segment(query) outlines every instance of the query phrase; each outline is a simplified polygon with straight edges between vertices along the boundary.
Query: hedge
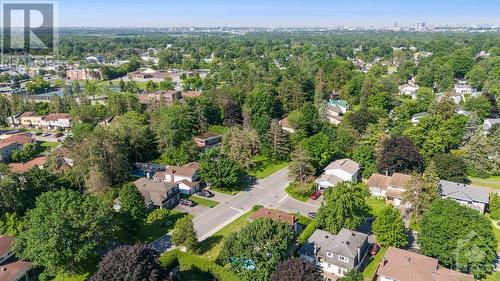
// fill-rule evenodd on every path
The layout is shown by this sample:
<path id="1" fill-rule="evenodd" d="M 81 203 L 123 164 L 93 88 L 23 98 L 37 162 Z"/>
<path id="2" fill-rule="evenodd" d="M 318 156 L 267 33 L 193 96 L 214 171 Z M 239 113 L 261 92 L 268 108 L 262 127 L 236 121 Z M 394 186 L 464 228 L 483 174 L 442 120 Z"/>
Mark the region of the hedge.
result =
<path id="1" fill-rule="evenodd" d="M 161 255 L 159 260 L 161 265 L 166 269 L 169 271 L 170 271 L 180 264 L 178 259 L 180 251 L 177 249 L 173 249 L 175 250 L 165 252 L 165 253 Z"/>
<path id="2" fill-rule="evenodd" d="M 314 221 L 310 222 L 300 235 L 298 238 L 298 242 L 299 244 L 303 244 L 307 242 L 308 238 L 312 235 L 317 228 L 317 222 L 316 220 L 312 220 Z"/>

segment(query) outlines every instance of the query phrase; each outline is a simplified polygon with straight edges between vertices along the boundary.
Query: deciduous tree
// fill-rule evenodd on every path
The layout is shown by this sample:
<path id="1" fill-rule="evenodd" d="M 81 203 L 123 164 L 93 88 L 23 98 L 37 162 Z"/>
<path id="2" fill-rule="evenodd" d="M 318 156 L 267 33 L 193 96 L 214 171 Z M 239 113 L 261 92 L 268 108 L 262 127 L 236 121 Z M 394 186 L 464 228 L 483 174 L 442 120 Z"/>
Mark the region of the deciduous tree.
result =
<path id="1" fill-rule="evenodd" d="M 107 281 L 111 280 L 120 281 L 138 280 L 159 281 L 165 281 L 169 280 L 167 271 L 159 264 L 158 260 L 159 256 L 158 252 L 145 245 L 139 245 L 128 246 L 121 246 L 107 253 L 99 263 L 97 271 L 90 279 L 90 281 Z"/>
<path id="2" fill-rule="evenodd" d="M 365 221 L 368 216 L 368 207 L 366 203 L 366 199 L 369 195 L 367 189 L 361 184 L 357 184 L 346 182 L 342 182 L 337 184 L 334 188 L 327 189 L 324 196 L 324 201 L 318 211 L 317 220 L 320 227 L 332 233 L 338 233 L 343 228 L 354 230 Z"/>
<path id="3" fill-rule="evenodd" d="M 399 247 L 406 247 L 408 243 L 408 239 L 404 224 L 403 219 L 401 215 L 398 210 L 391 206 L 388 206 L 384 208 L 380 214 L 375 220 L 373 224 L 373 231 L 376 237 L 377 241 L 384 247 L 388 246 Z"/>
<path id="4" fill-rule="evenodd" d="M 293 244 L 293 234 L 292 230 L 288 224 L 268 219 L 259 219 L 244 227 L 238 232 L 230 234 L 224 241 L 218 260 L 220 264 L 230 264 L 232 269 L 244 280 L 268 280 L 279 261 L 284 259 L 290 255 L 290 249 Z"/>

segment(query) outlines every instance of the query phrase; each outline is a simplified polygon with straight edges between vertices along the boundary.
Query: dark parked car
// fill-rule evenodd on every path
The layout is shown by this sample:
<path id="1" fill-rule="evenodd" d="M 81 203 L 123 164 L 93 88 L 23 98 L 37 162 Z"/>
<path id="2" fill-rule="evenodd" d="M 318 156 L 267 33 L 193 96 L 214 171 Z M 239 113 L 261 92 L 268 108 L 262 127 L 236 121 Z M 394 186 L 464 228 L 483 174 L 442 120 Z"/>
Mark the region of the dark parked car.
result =
<path id="1" fill-rule="evenodd" d="M 214 194 L 211 192 L 207 190 L 203 190 L 198 193 L 199 196 L 209 198 L 214 197 Z"/>
<path id="2" fill-rule="evenodd" d="M 378 252 L 380 248 L 381 247 L 377 244 L 373 244 L 371 248 L 370 249 L 370 255 L 375 256 Z"/>
<path id="3" fill-rule="evenodd" d="M 321 196 L 321 192 L 319 191 L 315 191 L 311 194 L 310 199 L 315 200 L 316 200 Z"/>
<path id="4" fill-rule="evenodd" d="M 185 199 L 180 199 L 179 201 L 179 205 L 180 204 L 184 206 L 191 207 L 195 206 L 195 203 L 193 201 Z"/>
<path id="5" fill-rule="evenodd" d="M 313 212 L 309 212 L 308 215 L 309 218 L 316 218 L 317 213 Z"/>

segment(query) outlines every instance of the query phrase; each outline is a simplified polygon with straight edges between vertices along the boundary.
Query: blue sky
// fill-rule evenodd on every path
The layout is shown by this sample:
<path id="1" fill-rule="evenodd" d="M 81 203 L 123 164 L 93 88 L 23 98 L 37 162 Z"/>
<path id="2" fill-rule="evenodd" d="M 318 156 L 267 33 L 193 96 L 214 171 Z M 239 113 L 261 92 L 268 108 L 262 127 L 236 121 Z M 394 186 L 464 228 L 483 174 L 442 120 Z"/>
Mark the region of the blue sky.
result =
<path id="1" fill-rule="evenodd" d="M 251 1 L 201 0 L 97 0 L 59 0 L 60 26 L 139 27 L 194 26 L 332 26 L 344 25 L 365 26 L 392 26 L 396 20 L 400 25 L 421 22 L 432 24 L 500 24 L 500 1 L 494 0 L 432 0 L 423 0 L 403 1 L 389 0 L 385 1 L 377 0 L 301 0 L 255 0 Z"/>

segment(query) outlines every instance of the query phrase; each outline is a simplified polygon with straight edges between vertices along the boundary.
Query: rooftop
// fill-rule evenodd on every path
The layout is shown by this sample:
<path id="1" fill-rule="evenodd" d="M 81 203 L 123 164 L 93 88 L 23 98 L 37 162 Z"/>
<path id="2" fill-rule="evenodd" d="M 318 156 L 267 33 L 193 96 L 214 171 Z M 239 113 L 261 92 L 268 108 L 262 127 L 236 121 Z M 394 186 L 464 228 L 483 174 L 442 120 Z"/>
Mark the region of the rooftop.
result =
<path id="1" fill-rule="evenodd" d="M 347 172 L 351 174 L 354 174 L 359 171 L 360 167 L 360 165 L 356 162 L 350 159 L 339 159 L 329 164 L 324 170 L 327 170 L 340 169 Z"/>
<path id="2" fill-rule="evenodd" d="M 260 209 L 250 216 L 249 219 L 254 220 L 256 220 L 262 218 L 268 218 L 275 221 L 279 221 L 283 223 L 288 223 L 286 224 L 293 225 L 295 222 L 295 216 L 286 212 L 278 210 L 264 208 L 260 208 Z"/>
<path id="3" fill-rule="evenodd" d="M 439 184 L 440 190 L 441 195 L 446 197 L 463 201 L 472 202 L 470 201 L 478 202 L 486 204 L 489 203 L 489 194 L 486 190 L 467 185 L 465 184 L 441 180 Z"/>
<path id="4" fill-rule="evenodd" d="M 389 277 L 401 281 L 459 281 L 474 280 L 472 276 L 444 268 L 440 267 L 438 264 L 438 260 L 436 259 L 401 249 L 390 247 L 387 251 L 377 271 L 377 275 Z"/>
<path id="5" fill-rule="evenodd" d="M 40 167 L 44 165 L 46 161 L 46 157 L 45 156 L 42 156 L 35 158 L 25 163 L 11 163 L 8 165 L 10 170 L 13 172 L 18 173 L 23 173 L 28 171 L 35 167 Z"/>

